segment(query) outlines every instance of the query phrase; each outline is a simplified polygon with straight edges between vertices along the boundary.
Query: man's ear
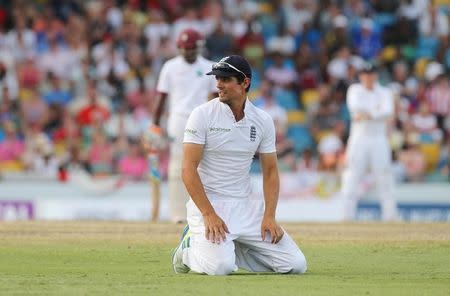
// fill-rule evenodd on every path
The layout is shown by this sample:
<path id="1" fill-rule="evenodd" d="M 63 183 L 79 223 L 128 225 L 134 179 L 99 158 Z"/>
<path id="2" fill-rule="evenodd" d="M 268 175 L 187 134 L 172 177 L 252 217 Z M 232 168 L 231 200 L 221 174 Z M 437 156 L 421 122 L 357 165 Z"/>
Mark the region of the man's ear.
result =
<path id="1" fill-rule="evenodd" d="M 243 83 L 244 87 L 247 88 L 250 84 L 250 79 L 248 78 L 244 78 Z"/>

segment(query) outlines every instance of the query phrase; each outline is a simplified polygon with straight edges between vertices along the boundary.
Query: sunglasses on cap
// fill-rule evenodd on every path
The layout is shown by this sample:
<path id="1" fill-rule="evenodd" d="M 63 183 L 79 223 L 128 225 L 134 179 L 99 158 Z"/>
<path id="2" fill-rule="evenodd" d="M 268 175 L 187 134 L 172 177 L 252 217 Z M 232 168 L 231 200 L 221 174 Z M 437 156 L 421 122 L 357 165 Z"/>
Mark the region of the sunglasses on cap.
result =
<path id="1" fill-rule="evenodd" d="M 245 77 L 243 78 L 248 78 L 246 74 L 234 66 L 226 62 L 216 62 L 212 67 L 213 70 L 230 69 L 234 70 L 240 73 Z"/>

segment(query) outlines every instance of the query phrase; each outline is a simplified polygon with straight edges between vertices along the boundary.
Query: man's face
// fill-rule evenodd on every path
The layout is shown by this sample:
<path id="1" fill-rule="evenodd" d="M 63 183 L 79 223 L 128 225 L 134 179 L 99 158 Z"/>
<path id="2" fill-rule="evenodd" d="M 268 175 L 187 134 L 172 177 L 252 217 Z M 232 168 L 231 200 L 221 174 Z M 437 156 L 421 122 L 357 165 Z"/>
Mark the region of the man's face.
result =
<path id="1" fill-rule="evenodd" d="M 236 77 L 224 77 L 216 76 L 216 84 L 218 91 L 220 101 L 224 103 L 229 104 L 234 101 L 239 100 L 242 96 L 246 96 L 246 92 L 245 89 L 248 85 L 247 78 L 243 83 L 239 83 Z"/>
<path id="2" fill-rule="evenodd" d="M 360 81 L 365 87 L 370 89 L 373 88 L 374 85 L 377 79 L 377 74 L 374 72 L 362 72 L 359 76 Z"/>
<path id="3" fill-rule="evenodd" d="M 180 48 L 180 52 L 183 57 L 186 61 L 187 62 L 191 64 L 195 62 L 197 58 L 198 53 L 198 49 L 197 48 L 189 49 L 184 48 Z"/>

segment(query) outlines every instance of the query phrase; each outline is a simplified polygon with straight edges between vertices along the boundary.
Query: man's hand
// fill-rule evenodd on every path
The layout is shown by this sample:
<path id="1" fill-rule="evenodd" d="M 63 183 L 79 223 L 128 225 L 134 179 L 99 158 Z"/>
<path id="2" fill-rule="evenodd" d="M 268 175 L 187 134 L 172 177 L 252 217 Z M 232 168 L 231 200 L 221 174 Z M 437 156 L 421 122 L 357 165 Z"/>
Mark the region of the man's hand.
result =
<path id="1" fill-rule="evenodd" d="M 160 141 L 161 141 L 163 134 L 161 127 L 153 124 L 149 127 L 147 135 L 148 137 L 149 142 L 156 143 L 157 143 Z"/>
<path id="2" fill-rule="evenodd" d="M 282 238 L 284 234 L 284 232 L 282 228 L 277 224 L 274 218 L 266 217 L 266 215 L 263 219 L 261 226 L 261 236 L 263 241 L 265 240 L 267 231 L 270 234 L 271 238 L 271 243 L 274 244 L 278 243 Z"/>
<path id="3" fill-rule="evenodd" d="M 229 233 L 227 226 L 221 218 L 214 212 L 215 213 L 208 214 L 203 216 L 204 220 L 205 228 L 205 238 L 213 243 L 221 244 L 220 243 L 221 241 L 225 241 L 226 239 L 226 233 Z"/>
<path id="4" fill-rule="evenodd" d="M 143 144 L 144 148 L 148 153 L 153 151 L 158 150 L 163 146 L 163 139 L 164 141 L 162 130 L 158 125 L 151 125 L 145 133 L 144 132 L 143 139 Z"/>
<path id="5" fill-rule="evenodd" d="M 367 112 L 358 112 L 358 114 L 357 112 L 353 118 L 353 120 L 358 121 L 362 121 L 371 119 L 370 113 L 369 115 Z"/>

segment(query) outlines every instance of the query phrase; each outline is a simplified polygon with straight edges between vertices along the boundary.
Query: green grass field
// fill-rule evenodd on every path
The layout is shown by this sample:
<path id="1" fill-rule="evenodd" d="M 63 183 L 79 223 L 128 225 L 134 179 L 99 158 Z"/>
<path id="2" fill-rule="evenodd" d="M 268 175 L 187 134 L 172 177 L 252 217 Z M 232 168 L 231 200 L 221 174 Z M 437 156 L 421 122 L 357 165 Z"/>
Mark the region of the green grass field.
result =
<path id="1" fill-rule="evenodd" d="M 306 275 L 277 275 L 240 272 L 227 276 L 211 277 L 197 274 L 177 275 L 173 273 L 170 262 L 171 250 L 177 243 L 182 226 L 166 224 L 103 222 L 22 222 L 18 223 L 0 223 L 0 295 L 176 295 L 393 295 L 450 295 L 450 224 L 288 224 L 283 225 L 296 240 L 307 257 L 309 269 Z"/>

